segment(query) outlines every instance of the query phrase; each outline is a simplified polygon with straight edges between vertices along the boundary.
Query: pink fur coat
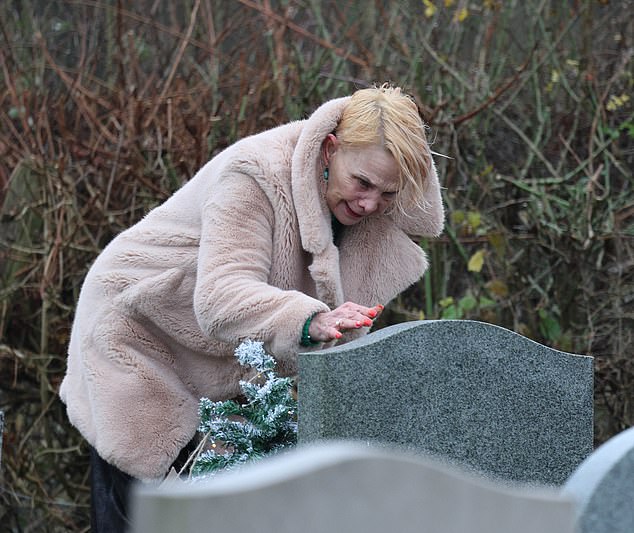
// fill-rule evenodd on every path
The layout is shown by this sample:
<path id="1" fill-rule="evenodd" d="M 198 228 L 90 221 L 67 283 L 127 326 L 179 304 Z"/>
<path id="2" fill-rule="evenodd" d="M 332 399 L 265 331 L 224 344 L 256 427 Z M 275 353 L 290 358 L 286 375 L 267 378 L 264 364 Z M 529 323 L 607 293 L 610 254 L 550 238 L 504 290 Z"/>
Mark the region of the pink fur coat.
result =
<path id="1" fill-rule="evenodd" d="M 236 397 L 244 372 L 233 356 L 234 349 L 243 339 L 263 340 L 266 350 L 275 356 L 282 374 L 294 373 L 300 340 L 302 325 L 312 313 L 332 309 L 348 300 L 368 306 L 384 304 L 421 277 L 427 267 L 426 255 L 408 235 L 436 236 L 442 231 L 444 215 L 436 171 L 429 178 L 425 208 L 409 217 L 374 216 L 344 229 L 338 248 L 333 243 L 330 213 L 326 205 L 320 170 L 320 146 L 326 135 L 335 129 L 348 98 L 325 102 L 308 120 L 293 122 L 244 139 L 215 156 L 186 185 L 135 225 L 115 238 L 101 253 L 87 275 L 78 302 L 70 341 L 67 373 L 59 390 L 70 420 L 105 460 L 138 479 L 160 478 L 197 431 L 197 403 L 203 395 L 215 400 Z M 342 342 L 367 332 L 358 331 L 343 337 Z"/>

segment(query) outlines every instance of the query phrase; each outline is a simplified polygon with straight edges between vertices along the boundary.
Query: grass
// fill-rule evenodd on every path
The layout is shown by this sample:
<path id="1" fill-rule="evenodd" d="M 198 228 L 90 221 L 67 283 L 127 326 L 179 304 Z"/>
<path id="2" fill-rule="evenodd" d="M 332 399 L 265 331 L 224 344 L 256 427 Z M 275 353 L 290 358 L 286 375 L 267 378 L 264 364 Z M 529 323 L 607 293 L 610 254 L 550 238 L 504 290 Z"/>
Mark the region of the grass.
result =
<path id="1" fill-rule="evenodd" d="M 80 531 L 88 528 L 87 447 L 69 424 L 57 396 L 76 297 L 89 264 L 110 239 L 168 197 L 210 157 L 239 138 L 289 120 L 305 117 L 321 102 L 376 82 L 391 81 L 413 94 L 429 127 L 440 172 L 448 211 L 447 230 L 440 239 L 425 243 L 432 267 L 423 280 L 389 305 L 381 325 L 418 318 L 471 318 L 500 324 L 548 345 L 596 357 L 595 420 L 597 444 L 634 423 L 631 391 L 634 386 L 634 189 L 633 2 L 482 1 L 324 2 L 309 0 L 190 0 L 178 4 L 162 1 L 24 0 L 0 5 L 0 337 L 0 408 L 6 413 L 0 519 L 11 531 Z"/>

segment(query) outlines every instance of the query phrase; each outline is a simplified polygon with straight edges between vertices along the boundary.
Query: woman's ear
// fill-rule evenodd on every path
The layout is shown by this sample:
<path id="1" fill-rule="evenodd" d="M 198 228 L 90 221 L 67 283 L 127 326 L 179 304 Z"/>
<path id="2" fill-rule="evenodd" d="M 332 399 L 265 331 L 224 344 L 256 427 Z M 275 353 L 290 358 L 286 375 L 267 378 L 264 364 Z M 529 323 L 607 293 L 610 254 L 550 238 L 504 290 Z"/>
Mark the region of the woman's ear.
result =
<path id="1" fill-rule="evenodd" d="M 325 165 L 328 166 L 330 162 L 330 158 L 334 155 L 338 147 L 338 139 L 333 133 L 329 133 L 324 140 L 322 144 L 322 155 Z"/>

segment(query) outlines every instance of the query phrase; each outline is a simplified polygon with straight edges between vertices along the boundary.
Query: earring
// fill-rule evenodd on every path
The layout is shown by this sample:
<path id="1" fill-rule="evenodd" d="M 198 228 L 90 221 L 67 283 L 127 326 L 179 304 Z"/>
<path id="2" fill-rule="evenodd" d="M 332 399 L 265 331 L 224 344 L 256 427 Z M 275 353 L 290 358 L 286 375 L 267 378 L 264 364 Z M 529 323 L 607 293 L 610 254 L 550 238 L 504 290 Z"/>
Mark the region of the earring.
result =
<path id="1" fill-rule="evenodd" d="M 327 182 L 328 182 L 329 176 L 329 171 L 328 167 L 325 167 L 323 173 L 324 181 Z"/>

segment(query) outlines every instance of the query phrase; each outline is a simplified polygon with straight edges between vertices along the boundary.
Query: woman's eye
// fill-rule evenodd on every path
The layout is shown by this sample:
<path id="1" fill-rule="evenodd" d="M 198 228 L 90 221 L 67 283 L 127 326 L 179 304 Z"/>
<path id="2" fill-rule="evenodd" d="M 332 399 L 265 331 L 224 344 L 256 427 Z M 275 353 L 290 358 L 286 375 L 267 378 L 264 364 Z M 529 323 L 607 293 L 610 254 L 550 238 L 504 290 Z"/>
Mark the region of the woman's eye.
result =
<path id="1" fill-rule="evenodd" d="M 367 181 L 361 178 L 359 178 L 359 182 L 360 186 L 364 189 L 368 189 L 369 188 L 371 184 Z"/>

